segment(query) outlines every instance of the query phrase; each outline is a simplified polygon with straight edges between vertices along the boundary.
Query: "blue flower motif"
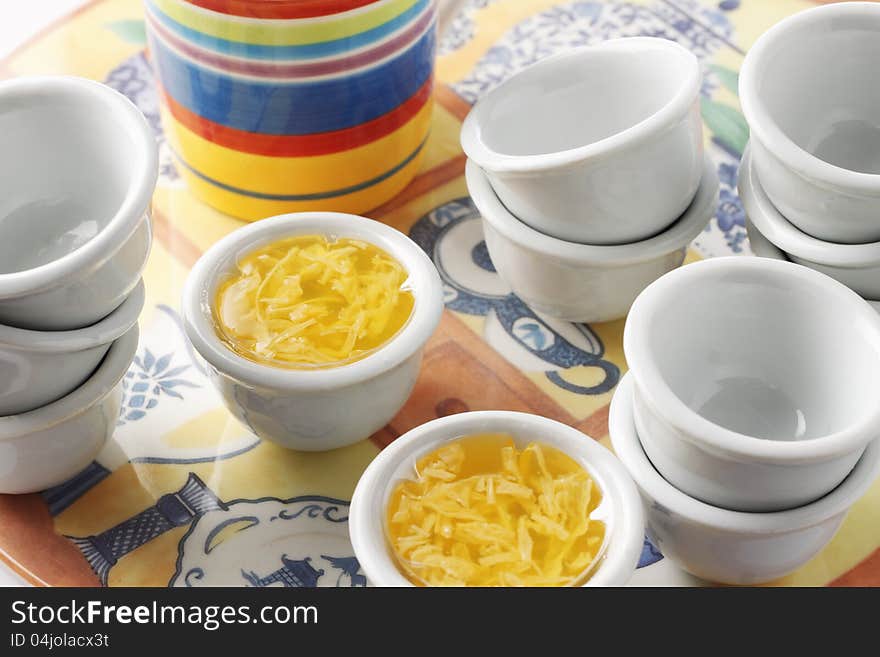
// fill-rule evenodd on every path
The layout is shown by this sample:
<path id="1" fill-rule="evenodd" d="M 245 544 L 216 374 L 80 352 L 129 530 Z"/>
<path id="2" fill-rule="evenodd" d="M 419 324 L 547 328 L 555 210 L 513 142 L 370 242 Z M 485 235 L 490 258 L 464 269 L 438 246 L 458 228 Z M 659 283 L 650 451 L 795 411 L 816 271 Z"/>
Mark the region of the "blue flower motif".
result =
<path id="1" fill-rule="evenodd" d="M 155 408 L 159 403 L 161 397 L 165 396 L 183 400 L 183 396 L 177 388 L 198 388 L 200 385 L 180 376 L 190 368 L 189 364 L 170 368 L 174 353 L 169 353 L 157 358 L 149 349 L 145 349 L 142 357 L 135 356 L 131 367 L 123 379 L 123 400 L 117 425 L 122 425 L 129 421 L 135 421 L 143 418 L 148 410 Z"/>
<path id="2" fill-rule="evenodd" d="M 745 213 L 737 195 L 729 189 L 723 187 L 720 191 L 719 203 L 716 215 L 718 225 L 720 229 L 726 233 L 730 231 L 736 226 L 745 227 Z"/>
<path id="3" fill-rule="evenodd" d="M 718 166 L 718 175 L 720 183 L 725 186 L 732 188 L 737 187 L 738 175 L 738 166 L 730 163 L 723 163 Z"/>
<path id="4" fill-rule="evenodd" d="M 726 234 L 727 243 L 733 253 L 741 253 L 743 249 L 743 245 L 747 237 L 747 233 L 744 229 L 740 228 L 735 231 L 730 232 Z"/>

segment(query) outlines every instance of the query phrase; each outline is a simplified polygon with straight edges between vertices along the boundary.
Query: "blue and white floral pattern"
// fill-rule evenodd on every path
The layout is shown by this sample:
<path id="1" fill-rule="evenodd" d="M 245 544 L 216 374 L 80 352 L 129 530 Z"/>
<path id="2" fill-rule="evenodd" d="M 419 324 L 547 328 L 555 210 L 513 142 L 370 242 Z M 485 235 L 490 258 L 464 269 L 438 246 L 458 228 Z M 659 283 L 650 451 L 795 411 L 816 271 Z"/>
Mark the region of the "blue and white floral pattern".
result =
<path id="1" fill-rule="evenodd" d="M 185 399 L 178 389 L 185 388 L 199 388 L 199 384 L 186 377 L 191 367 L 189 363 L 181 365 L 174 365 L 174 352 L 167 353 L 157 358 L 147 347 L 140 354 L 135 356 L 131 367 L 123 379 L 123 399 L 118 424 L 123 426 L 126 422 L 140 420 L 146 416 L 148 410 L 155 408 L 163 396 L 181 400 Z"/>
<path id="2" fill-rule="evenodd" d="M 439 41 L 438 54 L 442 56 L 453 52 L 461 48 L 475 36 L 475 26 L 473 20 L 474 12 L 485 8 L 499 0 L 469 0 L 460 9 Z"/>
<path id="3" fill-rule="evenodd" d="M 723 12 L 710 12 L 714 22 L 712 29 L 708 29 L 702 21 L 698 22 L 675 3 L 661 1 L 645 5 L 626 2 L 579 1 L 555 6 L 526 19 L 515 26 L 490 48 L 469 74 L 452 86 L 458 94 L 472 103 L 516 72 L 548 56 L 576 47 L 596 44 L 609 39 L 630 36 L 655 36 L 679 41 L 702 60 L 706 60 L 722 46 L 732 31 Z M 689 2 L 678 2 L 683 5 L 698 4 Z"/>

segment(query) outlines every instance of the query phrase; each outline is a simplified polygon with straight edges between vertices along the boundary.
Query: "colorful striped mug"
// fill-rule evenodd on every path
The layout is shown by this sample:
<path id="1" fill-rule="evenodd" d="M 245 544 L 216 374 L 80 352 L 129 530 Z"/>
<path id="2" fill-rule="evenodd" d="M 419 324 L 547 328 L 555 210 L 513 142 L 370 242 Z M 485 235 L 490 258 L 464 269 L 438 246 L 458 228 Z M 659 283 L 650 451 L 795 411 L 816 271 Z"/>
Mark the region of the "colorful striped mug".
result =
<path id="1" fill-rule="evenodd" d="M 460 0 L 144 0 L 150 51 L 160 91 L 164 127 L 181 172 L 195 194 L 224 213 L 248 220 L 295 211 L 330 210 L 363 214 L 385 202 L 406 186 L 420 166 L 431 122 L 433 72 L 438 26 L 454 15 Z"/>

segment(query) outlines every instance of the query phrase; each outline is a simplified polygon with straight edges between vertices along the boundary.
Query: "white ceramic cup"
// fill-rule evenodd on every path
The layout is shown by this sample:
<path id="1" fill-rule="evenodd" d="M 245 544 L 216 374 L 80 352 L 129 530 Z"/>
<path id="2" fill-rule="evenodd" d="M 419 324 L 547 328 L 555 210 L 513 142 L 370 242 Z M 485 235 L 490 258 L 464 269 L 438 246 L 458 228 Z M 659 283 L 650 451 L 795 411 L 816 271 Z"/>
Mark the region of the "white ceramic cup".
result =
<path id="1" fill-rule="evenodd" d="M 632 378 L 627 374 L 620 383 L 612 401 L 609 419 L 609 429 L 614 450 L 636 483 L 644 502 L 648 537 L 665 556 L 692 574 L 707 580 L 730 584 L 756 584 L 780 578 L 798 569 L 823 549 L 833 537 L 851 506 L 864 495 L 880 472 L 880 443 L 877 438 L 871 442 L 854 468 L 840 485 L 827 495 L 810 504 L 793 509 L 769 513 L 749 513 L 728 510 L 709 505 L 689 496 L 672 485 L 659 474 L 642 448 L 633 418 L 632 393 Z"/>
<path id="2" fill-rule="evenodd" d="M 143 283 L 139 284 L 123 304 L 99 322 L 88 327 L 66 331 L 36 331 L 0 325 L 0 416 L 9 416 L 34 410 L 67 395 L 90 377 L 107 352 L 113 342 L 128 332 L 136 324 L 144 304 L 145 294 Z"/>
<path id="3" fill-rule="evenodd" d="M 787 220 L 771 202 L 761 184 L 754 167 L 751 152 L 747 149 L 741 164 L 738 184 L 740 198 L 749 220 L 764 237 L 784 252 L 790 260 L 821 272 L 843 283 L 865 298 L 880 299 L 880 241 L 862 244 L 842 244 L 820 240 L 804 233 Z M 829 215 L 828 220 L 833 221 L 834 217 Z M 880 211 L 877 219 L 880 223 Z"/>
<path id="4" fill-rule="evenodd" d="M 416 427 L 391 443 L 371 463 L 360 479 L 353 495 L 349 515 L 349 530 L 356 557 L 369 580 L 374 586 L 410 586 L 414 585 L 399 571 L 386 536 L 386 509 L 394 488 L 401 480 L 414 477 L 414 464 L 422 456 L 457 438 L 480 433 L 508 433 L 520 449 L 534 440 L 562 451 L 586 469 L 603 495 L 602 501 L 590 517 L 606 522 L 606 541 L 600 562 L 584 586 L 622 586 L 630 579 L 639 561 L 644 539 L 643 513 L 637 491 L 621 463 L 602 445 L 572 427 L 541 416 L 511 411 L 477 411 L 446 416 Z"/>
<path id="5" fill-rule="evenodd" d="M 140 111 L 121 94 L 98 82 L 72 77 L 29 77 L 0 82 L 0 263 L 0 323 L 37 330 L 67 330 L 93 325 L 118 307 L 138 284 L 151 247 L 151 229 L 148 211 L 157 176 L 157 146 L 150 128 Z"/>
<path id="6" fill-rule="evenodd" d="M 119 416 L 122 397 L 121 380 L 130 366 L 138 345 L 138 328 L 136 324 L 112 344 L 98 367 L 82 385 L 61 399 L 32 411 L 14 416 L 0 417 L 0 493 L 7 494 L 38 492 L 61 483 L 78 473 L 91 462 L 114 432 Z"/>
<path id="7" fill-rule="evenodd" d="M 700 69 L 696 57 L 677 43 L 659 38 L 635 37 L 607 41 L 547 58 L 513 76 L 478 101 L 462 124 L 461 143 L 466 155 L 484 170 L 499 198 L 512 214 L 536 230 L 565 241 L 599 245 L 622 244 L 644 240 L 666 229 L 688 207 L 700 183 L 703 170 L 702 127 L 699 106 Z"/>
<path id="8" fill-rule="evenodd" d="M 756 228 L 752 222 L 746 219 L 746 230 L 749 238 L 749 242 L 754 255 L 767 258 L 785 261 L 791 261 L 787 254 L 773 244 Z M 866 301 L 875 311 L 880 312 L 880 301 L 876 300 L 866 299 Z"/>
<path id="9" fill-rule="evenodd" d="M 471 160 L 466 165 L 466 178 L 469 192 L 482 217 L 486 244 L 493 263 L 500 276 L 525 303 L 537 311 L 563 320 L 579 322 L 603 322 L 623 317 L 638 294 L 651 282 L 663 274 L 681 265 L 688 245 L 706 226 L 715 210 L 718 190 L 718 178 L 707 157 L 703 166 L 703 180 L 692 203 L 680 218 L 664 232 L 646 240 L 626 245 L 596 246 L 566 242 L 543 234 L 522 223 L 506 209 L 494 192 L 485 173 Z"/>
<path id="10" fill-rule="evenodd" d="M 442 288 L 439 276 L 428 256 L 404 234 L 384 224 L 358 216 L 338 213 L 318 212 L 276 216 L 239 228 L 214 244 L 197 262 L 188 277 L 183 294 L 182 309 L 186 332 L 197 352 L 207 361 L 209 378 L 232 413 L 260 437 L 297 450 L 320 451 L 341 447 L 365 439 L 390 421 L 408 399 L 419 372 L 423 349 L 439 322 L 443 308 Z M 291 369 L 256 363 L 231 351 L 218 336 L 212 313 L 218 285 L 233 268 L 238 257 L 268 243 L 291 236 L 318 234 L 359 239 L 383 248 L 405 268 L 409 275 L 406 285 L 414 295 L 415 303 L 410 319 L 390 341 L 365 358 L 345 365 L 306 369 Z"/>
<path id="11" fill-rule="evenodd" d="M 747 53 L 739 75 L 739 92 L 742 108 L 750 128 L 753 164 L 768 196 L 783 215 L 804 232 L 823 240 L 844 243 L 880 242 L 880 85 L 876 84 L 876 69 L 880 56 L 880 5 L 864 2 L 847 2 L 809 9 L 782 20 L 761 36 Z"/>
<path id="12" fill-rule="evenodd" d="M 634 416 L 643 447 L 659 472 L 672 484 L 689 495 L 718 507 L 745 511 L 774 511 L 809 504 L 837 486 L 853 468 L 867 444 L 880 434 L 880 408 L 874 392 L 880 388 L 880 318 L 858 295 L 829 277 L 797 264 L 761 258 L 731 257 L 700 261 L 670 273 L 646 288 L 632 306 L 624 331 L 624 353 L 635 383 Z"/>

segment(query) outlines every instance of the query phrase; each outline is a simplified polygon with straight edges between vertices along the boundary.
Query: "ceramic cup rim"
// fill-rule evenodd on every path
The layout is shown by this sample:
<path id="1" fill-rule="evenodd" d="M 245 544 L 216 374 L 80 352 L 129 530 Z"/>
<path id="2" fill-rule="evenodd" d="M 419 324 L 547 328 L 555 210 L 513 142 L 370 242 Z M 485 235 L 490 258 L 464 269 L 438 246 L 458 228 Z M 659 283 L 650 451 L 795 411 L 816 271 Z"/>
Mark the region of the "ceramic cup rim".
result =
<path id="1" fill-rule="evenodd" d="M 47 96 L 72 98 L 81 103 L 86 103 L 97 111 L 114 114 L 124 125 L 124 129 L 131 138 L 133 147 L 128 155 L 131 162 L 131 173 L 128 190 L 114 215 L 95 236 L 78 248 L 46 264 L 16 272 L 0 274 L 0 299 L 16 298 L 47 289 L 63 286 L 68 279 L 86 270 L 93 270 L 113 256 L 130 236 L 148 211 L 158 175 L 158 156 L 156 143 L 152 132 L 143 115 L 131 101 L 120 93 L 99 82 L 72 76 L 35 76 L 0 82 L 0 103 L 12 98 L 26 99 L 33 105 Z"/>
<path id="2" fill-rule="evenodd" d="M 657 37 L 625 37 L 608 40 L 595 45 L 580 47 L 545 58 L 509 78 L 478 100 L 464 120 L 461 131 L 461 144 L 466 155 L 484 169 L 496 173 L 509 174 L 513 173 L 530 174 L 572 166 L 591 158 L 610 156 L 617 152 L 632 148 L 662 132 L 687 113 L 698 96 L 701 76 L 698 60 L 690 51 L 674 41 Z M 500 94 L 521 83 L 523 75 L 534 75 L 544 69 L 553 68 L 561 62 L 588 57 L 598 51 L 637 51 L 659 49 L 673 52 L 687 62 L 689 70 L 674 95 L 657 111 L 631 126 L 594 142 L 555 152 L 526 155 L 515 155 L 502 153 L 488 146 L 481 136 L 482 115 Z"/>
<path id="3" fill-rule="evenodd" d="M 685 247 L 702 231 L 715 208 L 719 186 L 717 174 L 708 155 L 704 155 L 701 182 L 694 198 L 686 210 L 670 227 L 656 235 L 641 241 L 616 245 L 595 245 L 570 242 L 556 238 L 536 230 L 514 216 L 502 203 L 493 189 L 486 173 L 472 160 L 467 161 L 465 172 L 468 190 L 483 219 L 502 235 L 523 248 L 546 256 L 580 265 L 603 265 L 613 266 L 640 263 L 660 257 Z"/>
<path id="4" fill-rule="evenodd" d="M 644 450 L 635 427 L 633 412 L 634 379 L 628 372 L 621 380 L 612 400 L 609 416 L 610 436 L 615 452 L 624 464 L 638 487 L 663 506 L 696 523 L 730 532 L 759 535 L 790 533 L 817 525 L 838 514 L 844 512 L 866 492 L 880 471 L 880 438 L 874 439 L 868 446 L 854 468 L 837 487 L 816 501 L 791 509 L 767 512 L 750 512 L 729 510 L 705 503 L 682 492 L 663 478 L 652 464 Z"/>
<path id="5" fill-rule="evenodd" d="M 61 354 L 93 348 L 116 340 L 122 336 L 137 322 L 145 302 L 145 286 L 141 278 L 134 289 L 118 307 L 109 314 L 94 324 L 80 328 L 68 330 L 49 331 L 23 328 L 0 324 L 0 348 L 32 352 Z"/>
<path id="6" fill-rule="evenodd" d="M 355 554 L 373 584 L 381 586 L 413 586 L 396 565 L 385 537 L 385 517 L 376 505 L 384 505 L 386 496 L 396 481 L 390 478 L 400 466 L 458 437 L 480 432 L 534 431 L 536 440 L 557 448 L 587 466 L 595 477 L 603 482 L 603 495 L 614 495 L 621 508 L 615 509 L 614 526 L 616 541 L 608 545 L 601 568 L 586 582 L 585 586 L 613 585 L 628 579 L 635 570 L 643 546 L 644 534 L 644 515 L 637 489 L 623 465 L 601 444 L 573 427 L 545 417 L 516 411 L 471 411 L 435 419 L 412 429 L 383 449 L 369 465 L 360 479 L 352 497 L 349 516 L 349 530 Z M 381 539 L 383 550 L 374 550 L 373 545 Z"/>
<path id="7" fill-rule="evenodd" d="M 813 237 L 798 229 L 773 205 L 762 186 L 752 160 L 751 149 L 747 146 L 742 157 L 738 179 L 738 192 L 745 210 L 751 221 L 763 236 L 783 251 L 802 259 L 824 265 L 855 269 L 880 264 L 880 242 L 849 244 L 830 242 Z"/>
<path id="8" fill-rule="evenodd" d="M 826 27 L 837 17 L 859 18 L 874 24 L 880 34 L 880 6 L 869 2 L 847 2 L 811 8 L 792 15 L 777 23 L 761 35 L 747 52 L 740 70 L 738 87 L 741 106 L 752 133 L 752 138 L 758 141 L 774 154 L 787 167 L 814 182 L 819 182 L 833 189 L 880 197 L 880 174 L 873 174 L 851 170 L 834 165 L 811 154 L 788 137 L 771 115 L 764 103 L 759 92 L 757 82 L 766 59 L 771 56 L 774 47 L 802 29 L 809 29 L 813 26 Z"/>
<path id="9" fill-rule="evenodd" d="M 850 307 L 853 321 L 874 329 L 876 346 L 880 352 L 880 317 L 861 297 L 844 285 L 826 275 L 802 265 L 765 258 L 748 258 L 731 256 L 695 262 L 666 274 L 648 286 L 633 303 L 624 329 L 623 348 L 638 394 L 651 410 L 680 433 L 681 437 L 700 447 L 719 451 L 741 461 L 788 464 L 824 461 L 845 454 L 866 444 L 880 423 L 880 405 L 876 405 L 856 422 L 828 434 L 807 440 L 791 441 L 765 440 L 737 432 L 710 421 L 689 407 L 669 386 L 654 355 L 650 341 L 651 327 L 657 313 L 662 312 L 667 300 L 682 287 L 707 284 L 707 276 L 733 275 L 745 271 L 754 276 L 757 269 L 766 280 L 778 280 L 830 296 Z"/>
<path id="10" fill-rule="evenodd" d="M 0 442 L 25 437 L 61 424 L 87 410 L 105 398 L 119 382 L 128 370 L 137 351 L 139 336 L 139 329 L 136 323 L 129 327 L 127 331 L 113 342 L 98 367 L 84 383 L 60 399 L 24 413 L 0 417 Z"/>
<path id="11" fill-rule="evenodd" d="M 192 269 L 185 284 L 182 301 L 183 319 L 187 335 L 200 355 L 220 373 L 255 386 L 293 391 L 337 389 L 371 379 L 399 365 L 423 347 L 438 325 L 444 307 L 441 281 L 435 267 L 424 251 L 402 232 L 380 222 L 351 214 L 328 212 L 302 212 L 275 216 L 246 225 L 231 232 L 208 249 Z M 214 326 L 211 309 L 214 301 L 210 298 L 218 279 L 228 269 L 224 265 L 241 253 L 278 239 L 298 234 L 319 234 L 358 238 L 382 248 L 399 262 L 409 273 L 409 282 L 415 302 L 407 323 L 388 341 L 364 358 L 337 366 L 309 369 L 281 368 L 254 362 L 235 353 L 223 343 Z"/>

